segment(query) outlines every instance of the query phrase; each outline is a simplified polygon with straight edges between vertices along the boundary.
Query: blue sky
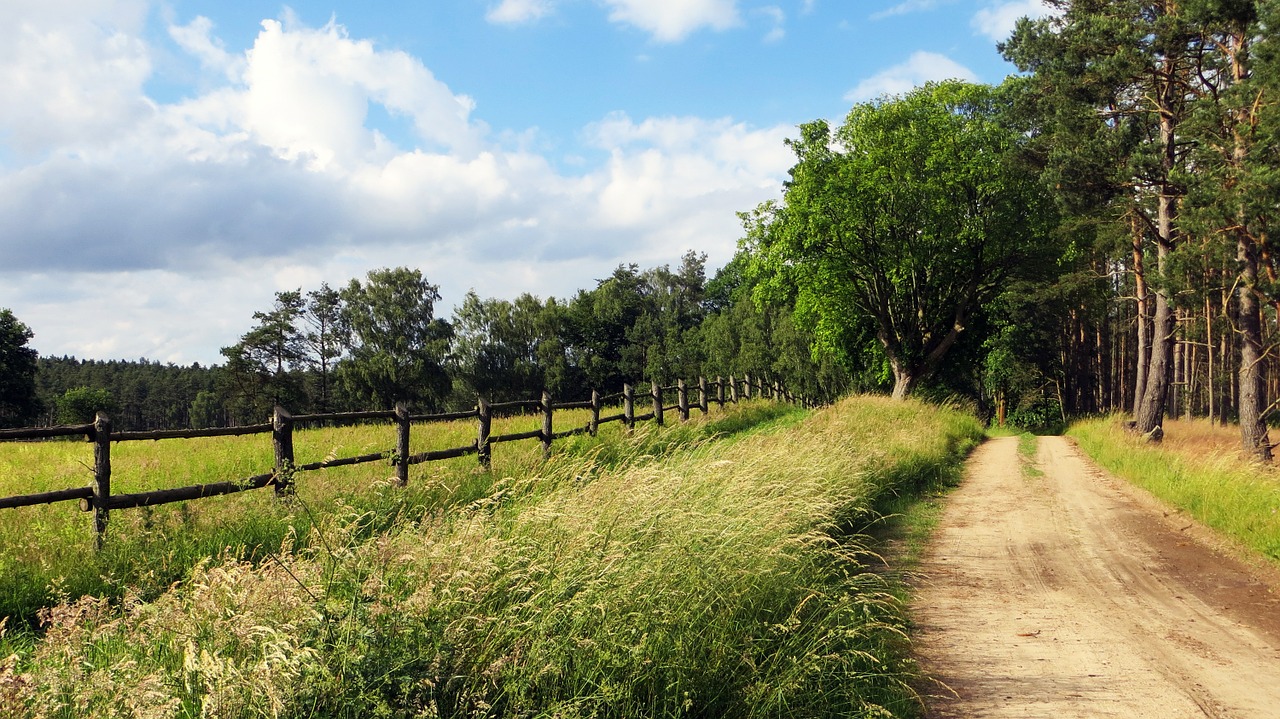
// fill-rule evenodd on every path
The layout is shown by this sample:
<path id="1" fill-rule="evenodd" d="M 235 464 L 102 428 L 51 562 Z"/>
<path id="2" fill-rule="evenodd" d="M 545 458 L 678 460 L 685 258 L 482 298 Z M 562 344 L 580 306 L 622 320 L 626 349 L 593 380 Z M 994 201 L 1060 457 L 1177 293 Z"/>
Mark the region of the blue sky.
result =
<path id="1" fill-rule="evenodd" d="M 447 317 L 469 288 L 485 296 L 570 296 L 623 263 L 674 264 L 687 248 L 706 252 L 712 271 L 732 255 L 741 230 L 735 214 L 778 195 L 791 158 L 783 143 L 800 123 L 821 117 L 838 123 L 852 104 L 949 76 L 996 83 L 1012 70 L 994 48 L 1020 15 L 1044 13 L 1038 0 L 424 0 L 410 3 L 93 0 L 6 0 L 0 11 L 0 226 L 0 301 L 36 332 L 31 345 L 43 354 L 214 363 L 280 290 L 342 284 L 379 266 L 418 266 L 445 296 L 436 313 Z"/>

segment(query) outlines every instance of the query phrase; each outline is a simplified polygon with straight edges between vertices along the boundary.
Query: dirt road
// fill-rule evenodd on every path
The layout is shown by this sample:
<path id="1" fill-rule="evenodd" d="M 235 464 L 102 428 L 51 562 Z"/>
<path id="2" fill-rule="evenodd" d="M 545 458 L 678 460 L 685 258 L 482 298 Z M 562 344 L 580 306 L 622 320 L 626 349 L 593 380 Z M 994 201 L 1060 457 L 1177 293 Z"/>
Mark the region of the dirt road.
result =
<path id="1" fill-rule="evenodd" d="M 930 718 L 1134 717 L 1173 719 L 1188 717 L 1280 718 L 1280 576 L 1272 569 L 1247 566 L 1211 546 L 1206 533 L 1179 514 L 1166 511 L 1144 493 L 1100 471 L 1063 437 L 1041 437 L 1036 464 L 1043 475 L 1027 476 L 1020 466 L 1016 437 L 991 440 L 974 452 L 965 483 L 952 494 L 923 566 L 913 613 L 918 630 L 917 651 L 925 670 L 937 681 L 926 690 Z"/>

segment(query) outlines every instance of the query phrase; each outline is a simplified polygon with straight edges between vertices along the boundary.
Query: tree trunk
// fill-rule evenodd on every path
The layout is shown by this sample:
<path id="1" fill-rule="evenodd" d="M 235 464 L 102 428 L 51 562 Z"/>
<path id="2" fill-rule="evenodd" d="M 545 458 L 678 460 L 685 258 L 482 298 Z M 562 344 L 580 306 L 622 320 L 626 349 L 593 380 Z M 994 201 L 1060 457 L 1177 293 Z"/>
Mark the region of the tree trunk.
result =
<path id="1" fill-rule="evenodd" d="M 1142 235 L 1139 219 L 1135 214 L 1132 218 L 1133 270 L 1135 282 L 1137 340 L 1135 349 L 1136 363 L 1133 402 L 1133 411 L 1136 416 L 1141 406 L 1146 387 L 1149 357 L 1148 353 L 1150 345 L 1148 318 L 1148 296 L 1145 275 Z"/>
<path id="2" fill-rule="evenodd" d="M 904 400 L 911 392 L 919 380 L 919 376 L 912 368 L 908 367 L 900 360 L 891 357 L 890 362 L 894 375 L 894 384 L 891 397 L 896 400 Z"/>
<path id="3" fill-rule="evenodd" d="M 1176 327 L 1171 289 L 1168 281 L 1170 277 L 1169 256 L 1174 246 L 1176 238 L 1174 223 L 1177 210 L 1177 195 L 1170 179 L 1176 160 L 1174 121 L 1170 113 L 1162 113 L 1160 120 L 1160 133 L 1163 152 L 1161 160 L 1165 178 L 1161 186 L 1157 207 L 1157 273 L 1162 281 L 1155 293 L 1155 314 L 1152 325 L 1151 352 L 1144 393 L 1135 417 L 1135 428 L 1139 433 L 1147 434 L 1163 423 L 1168 393 Z M 1172 104 L 1173 83 L 1170 78 L 1162 92 L 1162 100 L 1165 107 Z"/>
<path id="4" fill-rule="evenodd" d="M 1271 462 L 1272 454 L 1264 413 L 1267 403 L 1265 356 L 1260 305 L 1256 287 L 1258 282 L 1260 261 L 1257 243 L 1249 231 L 1245 209 L 1242 205 L 1238 211 L 1238 226 L 1236 230 L 1239 281 L 1237 285 L 1238 323 L 1240 329 L 1239 420 L 1243 449 L 1264 462 Z M 1247 145 L 1243 132 L 1250 118 L 1239 116 L 1234 118 L 1233 129 L 1234 146 L 1232 160 L 1237 168 L 1241 168 L 1247 158 Z M 1245 39 L 1243 35 L 1236 40 L 1237 52 L 1233 59 L 1233 78 L 1238 84 L 1248 76 L 1245 64 Z"/>
<path id="5" fill-rule="evenodd" d="M 1257 276 L 1257 255 L 1254 244 L 1244 231 L 1238 231 L 1238 258 L 1241 263 L 1241 281 L 1237 291 L 1240 340 L 1239 396 L 1238 405 L 1242 448 L 1264 461 L 1271 461 L 1272 455 L 1267 428 L 1262 412 L 1267 402 L 1264 380 L 1265 358 L 1262 336 L 1260 309 L 1255 287 Z"/>

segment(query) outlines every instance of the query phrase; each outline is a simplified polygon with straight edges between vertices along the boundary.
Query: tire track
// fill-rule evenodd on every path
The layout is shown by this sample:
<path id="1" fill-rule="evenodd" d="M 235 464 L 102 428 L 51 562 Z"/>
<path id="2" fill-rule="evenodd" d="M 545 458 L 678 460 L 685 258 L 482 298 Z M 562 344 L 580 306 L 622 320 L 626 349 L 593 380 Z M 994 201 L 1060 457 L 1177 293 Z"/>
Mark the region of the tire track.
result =
<path id="1" fill-rule="evenodd" d="M 1280 717 L 1280 614 L 1274 579 L 1187 537 L 1166 522 L 1152 500 L 1101 472 L 1065 438 L 1047 437 L 1040 440 L 1037 462 L 1043 476 L 1026 476 L 1020 466 L 1016 438 L 993 439 L 978 449 L 970 461 L 965 483 L 952 494 L 922 568 L 913 612 L 918 656 L 934 683 L 924 689 L 931 717 L 1053 717 L 1215 717 Z"/>

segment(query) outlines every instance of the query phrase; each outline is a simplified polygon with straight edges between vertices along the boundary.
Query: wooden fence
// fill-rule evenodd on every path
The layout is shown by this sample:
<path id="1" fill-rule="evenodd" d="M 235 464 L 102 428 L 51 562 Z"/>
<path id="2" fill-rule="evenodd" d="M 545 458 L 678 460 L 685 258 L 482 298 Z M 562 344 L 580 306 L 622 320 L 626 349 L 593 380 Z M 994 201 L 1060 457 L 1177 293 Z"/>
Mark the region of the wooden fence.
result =
<path id="1" fill-rule="evenodd" d="M 489 469 L 493 444 L 536 439 L 542 443 L 544 457 L 549 457 L 553 440 L 580 434 L 595 435 L 600 425 L 622 421 L 629 431 L 637 422 L 652 421 L 662 426 L 666 412 L 677 411 L 681 420 L 686 422 L 695 407 L 705 414 L 713 402 L 721 406 L 755 395 L 794 403 L 795 399 L 779 382 L 754 381 L 749 374 L 740 379 L 698 379 L 697 387 L 689 387 L 683 379 L 670 387 L 651 382 L 648 398 L 636 394 L 634 386 L 625 383 L 620 393 L 605 395 L 593 390 L 590 401 L 556 403 L 545 390 L 540 399 L 490 403 L 480 397 L 475 407 L 468 411 L 433 414 L 410 414 L 401 402 L 394 410 L 294 415 L 277 406 L 269 423 L 214 429 L 112 432 L 110 417 L 99 412 L 92 424 L 0 430 L 0 442 L 83 436 L 94 445 L 94 474 L 91 486 L 0 498 L 0 509 L 13 508 L 78 500 L 81 511 L 93 513 L 97 547 L 102 547 L 111 510 L 151 506 L 229 494 L 272 486 L 278 496 L 290 494 L 295 473 L 387 460 L 395 467 L 396 482 L 402 486 L 408 483 L 408 468 L 412 465 L 476 454 L 482 467 Z M 111 494 L 111 442 L 268 434 L 272 436 L 275 458 L 272 471 L 241 479 L 128 494 Z M 296 465 L 294 461 L 293 429 L 296 424 L 341 424 L 372 420 L 392 420 L 398 428 L 394 450 Z M 475 418 L 477 425 L 476 441 L 464 446 L 410 454 L 410 429 L 413 423 L 447 422 Z M 542 414 L 541 429 L 496 435 L 490 433 L 493 417 L 522 411 Z M 586 425 L 558 432 L 553 429 L 555 409 L 591 409 L 590 421 Z M 636 402 L 648 399 L 651 410 L 636 415 Z M 621 405 L 621 412 L 601 417 L 602 409 Z M 677 402 L 668 406 L 666 398 L 674 391 Z M 690 405 L 690 393 L 696 393 L 696 403 Z"/>

